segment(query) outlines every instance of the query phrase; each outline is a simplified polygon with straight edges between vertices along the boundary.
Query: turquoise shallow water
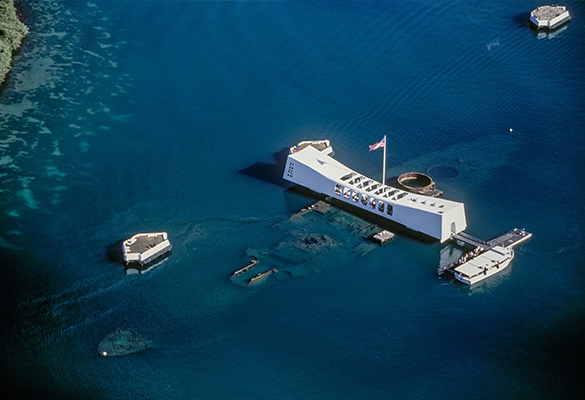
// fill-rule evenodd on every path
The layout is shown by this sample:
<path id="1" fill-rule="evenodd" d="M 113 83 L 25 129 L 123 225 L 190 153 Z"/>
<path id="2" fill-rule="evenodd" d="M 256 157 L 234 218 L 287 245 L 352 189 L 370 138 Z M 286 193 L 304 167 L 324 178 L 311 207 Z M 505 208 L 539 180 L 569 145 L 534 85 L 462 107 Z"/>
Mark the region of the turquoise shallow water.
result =
<path id="1" fill-rule="evenodd" d="M 530 1 L 305 1 L 251 2 L 133 1 L 65 2 L 42 0 L 29 3 L 31 32 L 16 60 L 6 89 L 0 96 L 0 237 L 2 318 L 0 328 L 2 382 L 8 393 L 31 398 L 297 399 L 425 398 L 582 398 L 583 386 L 577 373 L 584 354 L 583 234 L 585 150 L 583 1 L 568 1 L 573 21 L 551 34 L 536 34 L 527 27 L 527 13 L 541 3 Z M 256 252 L 269 251 L 298 234 L 332 234 L 330 225 L 318 221 L 282 229 L 282 222 L 314 200 L 287 189 L 273 176 L 274 154 L 302 140 L 329 138 L 341 163 L 380 179 L 381 152 L 367 152 L 367 146 L 388 134 L 388 177 L 408 171 L 430 172 L 446 198 L 465 202 L 470 234 L 487 239 L 518 226 L 534 233 L 505 272 L 472 289 L 435 276 L 442 246 L 399 235 L 390 245 L 363 254 L 352 250 L 360 238 L 341 236 L 349 241 L 251 288 L 234 285 L 228 277 Z M 145 275 L 128 275 L 108 255 L 113 245 L 137 232 L 167 230 L 174 247 L 171 255 Z M 105 336 L 121 325 L 152 339 L 156 347 L 124 358 L 99 358 L 96 347 Z"/>

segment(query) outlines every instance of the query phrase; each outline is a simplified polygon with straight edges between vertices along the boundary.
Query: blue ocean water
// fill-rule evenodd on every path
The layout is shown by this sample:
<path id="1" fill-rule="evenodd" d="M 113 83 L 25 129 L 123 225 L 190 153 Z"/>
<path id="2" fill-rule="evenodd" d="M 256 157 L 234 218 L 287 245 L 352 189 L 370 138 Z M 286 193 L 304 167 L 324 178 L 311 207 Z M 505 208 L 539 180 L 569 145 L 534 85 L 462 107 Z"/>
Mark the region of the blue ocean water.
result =
<path id="1" fill-rule="evenodd" d="M 578 373 L 584 354 L 584 266 L 585 124 L 585 2 L 565 1 L 574 18 L 558 31 L 538 34 L 527 27 L 528 12 L 542 3 L 530 0 L 413 1 L 72 1 L 40 0 L 28 2 L 30 34 L 16 59 L 5 91 L 0 96 L 0 237 L 2 316 L 0 328 L 2 386 L 20 398 L 306 399 L 417 398 L 423 399 L 504 398 L 524 399 L 583 398 L 583 384 Z M 488 239 L 517 226 L 534 233 L 505 272 L 473 288 L 464 287 L 435 274 L 443 245 L 425 243 L 400 234 L 391 244 L 360 255 L 341 247 L 302 265 L 302 272 L 249 288 L 232 284 L 229 274 L 249 262 L 250 249 L 273 249 L 289 237 L 277 225 L 315 200 L 285 188 L 273 175 L 276 153 L 302 140 L 330 138 L 338 161 L 380 180 L 382 152 L 367 152 L 368 145 L 388 135 L 388 177 L 408 171 L 430 172 L 446 198 L 465 202 L 469 234 Z M 111 248 L 139 231 L 167 231 L 173 244 L 173 254 L 145 274 L 125 275 L 123 266 L 111 259 Z M 152 339 L 156 347 L 124 357 L 100 357 L 95 350 L 102 339 L 120 326 Z M 320 233 L 324 228 L 315 222 L 306 233 Z"/>

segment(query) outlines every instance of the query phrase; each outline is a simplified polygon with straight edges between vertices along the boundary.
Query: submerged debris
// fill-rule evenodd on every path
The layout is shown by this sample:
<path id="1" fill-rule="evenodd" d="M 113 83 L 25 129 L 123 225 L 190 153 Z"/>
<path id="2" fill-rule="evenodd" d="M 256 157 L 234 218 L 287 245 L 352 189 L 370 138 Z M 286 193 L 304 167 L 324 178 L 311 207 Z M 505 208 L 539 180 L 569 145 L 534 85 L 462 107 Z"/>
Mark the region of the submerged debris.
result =
<path id="1" fill-rule="evenodd" d="M 121 356 L 141 351 L 152 347 L 152 342 L 151 340 L 137 335 L 129 330 L 121 328 L 117 328 L 115 331 L 107 335 L 98 346 L 98 353 L 102 356 Z"/>
<path id="2" fill-rule="evenodd" d="M 303 276 L 316 272 L 320 272 L 322 268 L 338 264 L 343 265 L 347 260 L 362 256 L 378 246 L 372 243 L 371 236 L 380 231 L 378 227 L 323 201 L 319 201 L 314 204 L 302 209 L 286 220 L 277 224 L 273 227 L 283 235 L 284 239 L 268 248 L 259 248 L 253 247 L 247 250 L 246 257 L 252 260 L 244 267 L 233 272 L 230 278 L 233 283 L 243 286 L 267 282 L 271 275 L 280 280 L 298 276 Z M 336 262 L 328 261 L 325 265 L 318 260 L 326 255 L 332 255 Z"/>
<path id="3" fill-rule="evenodd" d="M 273 268 L 264 272 L 259 273 L 247 281 L 247 285 L 258 283 L 270 275 L 278 272 L 278 270 Z"/>
<path id="4" fill-rule="evenodd" d="M 394 233 L 391 232 L 386 230 L 382 230 L 372 236 L 372 241 L 382 246 L 388 243 L 394 239 Z"/>
<path id="5" fill-rule="evenodd" d="M 259 263 L 259 261 L 255 260 L 251 260 L 251 261 L 249 264 L 242 268 L 236 271 L 232 274 L 232 278 L 245 273 L 249 271 L 252 267 Z"/>

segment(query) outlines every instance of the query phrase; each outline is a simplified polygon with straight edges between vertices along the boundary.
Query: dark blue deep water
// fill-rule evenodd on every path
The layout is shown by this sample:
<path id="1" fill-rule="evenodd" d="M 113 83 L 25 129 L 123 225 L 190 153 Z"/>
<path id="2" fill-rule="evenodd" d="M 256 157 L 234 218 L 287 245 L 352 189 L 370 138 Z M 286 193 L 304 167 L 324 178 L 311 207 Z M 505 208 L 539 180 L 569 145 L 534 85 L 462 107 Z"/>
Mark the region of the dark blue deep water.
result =
<path id="1" fill-rule="evenodd" d="M 2 391 L 24 399 L 582 399 L 584 386 L 580 374 L 585 358 L 585 222 L 585 1 L 565 0 L 574 19 L 550 35 L 528 29 L 528 12 L 541 4 L 540 0 L 278 1 L 83 1 L 32 0 L 28 2 L 30 31 L 0 98 L 0 370 Z M 229 274 L 249 262 L 250 249 L 272 249 L 288 237 L 278 224 L 315 200 L 285 188 L 273 173 L 274 154 L 302 140 L 329 138 L 341 163 L 380 180 L 382 153 L 366 149 L 384 135 L 388 135 L 388 177 L 412 170 L 432 173 L 445 198 L 465 202 L 469 234 L 487 239 L 519 226 L 535 236 L 520 248 L 507 271 L 471 289 L 435 275 L 442 246 L 399 235 L 391 244 L 360 255 L 340 246 L 283 276 L 278 274 L 256 288 L 233 285 Z M 118 241 L 144 231 L 167 231 L 174 247 L 171 255 L 145 274 L 128 275 L 112 255 Z M 154 348 L 123 357 L 100 357 L 96 349 L 102 338 L 121 326 L 153 340 Z M 316 223 L 305 228 L 311 235 L 325 228 Z"/>

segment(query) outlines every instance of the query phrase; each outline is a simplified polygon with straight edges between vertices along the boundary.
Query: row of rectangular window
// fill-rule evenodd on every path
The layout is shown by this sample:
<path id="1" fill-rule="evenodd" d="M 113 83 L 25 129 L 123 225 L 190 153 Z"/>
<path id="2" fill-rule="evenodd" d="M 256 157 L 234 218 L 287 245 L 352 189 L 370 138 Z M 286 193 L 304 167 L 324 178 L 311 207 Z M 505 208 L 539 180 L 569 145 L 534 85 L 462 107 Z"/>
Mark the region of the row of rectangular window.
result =
<path id="1" fill-rule="evenodd" d="M 368 206 L 375 211 L 376 207 L 378 211 L 383 213 L 385 209 L 388 215 L 393 215 L 393 207 L 391 204 L 387 204 L 381 200 L 377 200 L 374 196 L 370 197 L 366 194 L 362 193 L 360 197 L 360 193 L 354 190 L 353 194 L 351 189 L 347 187 L 343 187 L 337 184 L 335 186 L 335 194 L 339 196 L 343 195 L 346 199 L 350 199 L 357 203 L 361 201 L 361 205 Z"/>

